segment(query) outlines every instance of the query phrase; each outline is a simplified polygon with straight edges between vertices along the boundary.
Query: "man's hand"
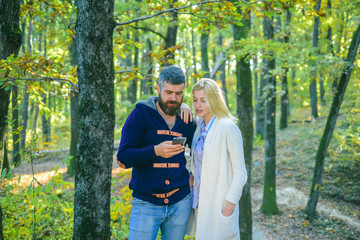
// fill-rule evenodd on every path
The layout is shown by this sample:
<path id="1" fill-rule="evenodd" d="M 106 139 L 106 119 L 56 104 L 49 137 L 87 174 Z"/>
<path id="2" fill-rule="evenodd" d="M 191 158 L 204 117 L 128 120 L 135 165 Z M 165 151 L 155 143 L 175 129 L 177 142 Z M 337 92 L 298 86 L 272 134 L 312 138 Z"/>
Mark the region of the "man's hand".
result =
<path id="1" fill-rule="evenodd" d="M 193 116 L 191 110 L 191 109 L 187 104 L 183 103 L 182 103 L 180 107 L 180 116 L 183 121 L 187 124 L 189 121 L 189 119 L 191 123 L 193 120 Z"/>
<path id="2" fill-rule="evenodd" d="M 230 202 L 226 201 L 226 204 L 223 210 L 222 211 L 223 216 L 227 217 L 232 215 L 234 211 L 235 207 L 235 204 L 234 204 Z"/>
<path id="3" fill-rule="evenodd" d="M 154 148 L 156 155 L 165 158 L 169 158 L 180 153 L 184 151 L 184 146 L 180 145 L 181 144 L 173 145 L 172 146 L 172 141 L 166 141 L 154 146 Z"/>

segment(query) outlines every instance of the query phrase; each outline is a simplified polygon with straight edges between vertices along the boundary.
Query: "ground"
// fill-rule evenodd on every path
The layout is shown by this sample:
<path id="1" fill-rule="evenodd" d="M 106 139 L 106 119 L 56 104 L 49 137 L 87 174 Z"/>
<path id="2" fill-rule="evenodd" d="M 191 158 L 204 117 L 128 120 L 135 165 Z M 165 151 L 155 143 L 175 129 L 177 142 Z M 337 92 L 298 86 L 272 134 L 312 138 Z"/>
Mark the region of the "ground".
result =
<path id="1" fill-rule="evenodd" d="M 286 130 L 278 131 L 277 136 L 277 175 L 276 182 L 277 202 L 281 215 L 265 216 L 259 211 L 262 202 L 263 182 L 263 163 L 264 149 L 260 140 L 256 140 L 254 146 L 252 176 L 252 205 L 254 230 L 253 231 L 253 239 L 258 240 L 277 239 L 360 239 L 360 194 L 358 190 L 360 185 L 359 174 L 360 169 L 359 165 L 343 166 L 338 166 L 328 158 L 323 177 L 324 181 L 323 188 L 317 207 L 317 217 L 311 221 L 307 219 L 303 211 L 307 203 L 313 172 L 315 154 L 325 120 L 320 120 L 309 123 L 293 123 Z M 57 165 L 67 180 L 73 181 L 73 179 L 66 176 L 66 165 L 63 160 L 67 158 L 67 150 L 42 157 L 34 163 L 34 170 L 37 179 L 41 182 L 47 181 L 49 177 L 49 171 Z M 22 174 L 22 181 L 31 178 L 31 163 L 24 163 L 19 167 L 13 170 L 15 174 Z M 113 166 L 113 177 L 118 177 L 123 170 L 118 167 L 114 157 Z M 115 194 L 120 194 L 119 189 L 127 184 L 129 179 L 117 183 Z"/>

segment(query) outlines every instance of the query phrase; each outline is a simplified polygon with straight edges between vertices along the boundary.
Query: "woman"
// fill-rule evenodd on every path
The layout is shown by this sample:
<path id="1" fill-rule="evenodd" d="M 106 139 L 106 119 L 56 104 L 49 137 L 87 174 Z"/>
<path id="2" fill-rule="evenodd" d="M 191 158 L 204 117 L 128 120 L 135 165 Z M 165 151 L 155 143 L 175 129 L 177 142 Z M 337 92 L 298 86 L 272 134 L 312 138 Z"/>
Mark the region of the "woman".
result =
<path id="1" fill-rule="evenodd" d="M 247 180 L 247 172 L 245 166 L 243 151 L 243 143 L 241 133 L 239 129 L 235 123 L 236 119 L 231 115 L 227 107 L 220 87 L 211 79 L 203 78 L 194 85 L 192 90 L 193 96 L 193 104 L 197 115 L 200 119 L 194 135 L 192 147 L 192 157 L 190 165 L 191 172 L 194 178 L 192 204 L 195 214 L 195 221 L 190 220 L 188 230 L 191 234 L 191 225 L 196 227 L 195 231 L 197 240 L 208 239 L 240 239 L 238 220 L 239 212 L 238 202 L 241 196 L 243 188 Z"/>

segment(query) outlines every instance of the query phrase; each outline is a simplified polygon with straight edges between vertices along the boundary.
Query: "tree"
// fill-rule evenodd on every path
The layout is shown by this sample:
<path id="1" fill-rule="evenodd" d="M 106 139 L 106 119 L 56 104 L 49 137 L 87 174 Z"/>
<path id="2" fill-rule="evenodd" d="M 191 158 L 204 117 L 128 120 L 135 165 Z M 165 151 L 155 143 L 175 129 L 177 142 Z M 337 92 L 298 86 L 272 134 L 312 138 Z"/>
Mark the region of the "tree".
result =
<path id="1" fill-rule="evenodd" d="M 19 132 L 19 119 L 18 100 L 18 87 L 14 85 L 15 86 L 12 86 L 12 124 L 13 140 L 13 144 L 12 161 L 15 166 L 19 165 L 21 160 L 20 155 L 20 141 Z"/>
<path id="2" fill-rule="evenodd" d="M 267 84 L 266 86 L 265 115 L 265 164 L 264 183 L 263 200 L 261 208 L 261 212 L 270 215 L 279 213 L 276 202 L 276 177 L 275 173 L 276 169 L 276 120 L 276 79 L 272 72 L 275 68 L 275 60 L 272 52 L 268 52 L 267 56 L 264 57 L 263 61 L 264 77 Z M 264 17 L 263 21 L 263 25 L 264 37 L 268 40 L 274 38 L 274 34 L 273 17 Z"/>
<path id="3" fill-rule="evenodd" d="M 249 60 L 245 60 L 246 56 L 236 58 L 236 68 L 237 90 L 237 115 L 239 119 L 238 124 L 243 136 L 244 142 L 244 154 L 246 167 L 248 175 L 247 182 L 243 190 L 242 196 L 239 203 L 240 212 L 239 217 L 240 231 L 241 239 L 252 239 L 252 222 L 251 199 L 251 170 L 252 162 L 253 140 L 253 125 L 252 121 L 253 117 L 252 96 L 252 85 L 250 64 Z M 233 24 L 233 30 L 234 42 L 248 37 L 250 25 L 250 16 L 248 15 L 241 21 L 242 25 L 240 26 Z M 239 6 L 238 11 L 241 15 L 241 10 Z"/>
<path id="4" fill-rule="evenodd" d="M 283 69 L 284 71 L 284 75 L 283 75 L 281 84 L 283 93 L 282 92 L 281 99 L 281 113 L 279 129 L 283 129 L 287 128 L 287 123 L 288 119 L 287 118 L 289 114 L 289 96 L 288 83 L 287 76 L 289 69 L 286 65 Z M 282 40 L 283 40 L 283 42 L 287 44 L 289 43 L 290 33 L 290 23 L 292 14 L 291 13 L 289 9 L 287 9 L 286 12 L 286 24 L 285 29 L 286 33 Z"/>
<path id="5" fill-rule="evenodd" d="M 113 54 L 113 31 L 115 24 L 113 17 L 114 5 L 114 0 L 95 1 L 87 0 L 77 0 L 76 38 L 77 52 L 77 69 L 79 85 L 79 138 L 77 160 L 75 175 L 74 220 L 74 226 L 73 235 L 74 239 L 110 239 L 110 197 L 111 175 L 114 135 L 115 116 L 114 111 L 114 77 Z"/>
<path id="6" fill-rule="evenodd" d="M 317 90 L 316 83 L 317 85 L 315 68 L 316 66 L 314 62 L 312 65 L 310 74 L 312 79 L 311 78 L 309 90 L 310 88 L 310 93 L 311 107 L 312 117 L 317 118 L 318 118 L 317 99 Z M 318 47 L 319 29 L 319 21 L 320 21 L 318 16 L 314 15 L 314 19 L 313 34 L 312 46 L 315 52 L 318 54 L 319 52 L 316 48 Z M 314 9 L 315 12 L 319 12 L 321 4 L 321 0 L 317 0 Z"/>
<path id="7" fill-rule="evenodd" d="M 12 54 L 18 55 L 17 54 L 21 46 L 22 37 L 19 25 L 20 5 L 20 0 L 0 0 L 0 60 L 8 58 Z M 3 158 L 4 154 L 4 140 L 6 129 L 7 124 L 6 124 L 8 112 L 8 108 L 10 100 L 10 90 L 8 86 L 0 85 L 0 165 L 2 165 Z M 4 239 L 3 235 L 2 226 L 2 210 L 0 205 L 0 240 Z"/>
<path id="8" fill-rule="evenodd" d="M 316 211 L 316 207 L 320 192 L 321 191 L 322 177 L 327 149 L 330 143 L 331 138 L 335 128 L 336 122 L 344 95 L 352 72 L 353 66 L 356 56 L 357 51 L 360 43 L 360 23 L 353 35 L 353 37 L 349 49 L 345 64 L 338 86 L 337 90 L 335 94 L 322 137 L 317 151 L 316 158 L 316 162 L 314 170 L 314 174 L 309 199 L 305 211 L 309 218 L 313 218 Z"/>
<path id="9" fill-rule="evenodd" d="M 200 41 L 201 53 L 201 59 L 202 71 L 205 72 L 204 77 L 208 77 L 207 78 L 210 76 L 209 71 L 209 67 L 208 50 L 209 32 L 210 32 L 209 29 L 208 29 L 201 33 Z"/>

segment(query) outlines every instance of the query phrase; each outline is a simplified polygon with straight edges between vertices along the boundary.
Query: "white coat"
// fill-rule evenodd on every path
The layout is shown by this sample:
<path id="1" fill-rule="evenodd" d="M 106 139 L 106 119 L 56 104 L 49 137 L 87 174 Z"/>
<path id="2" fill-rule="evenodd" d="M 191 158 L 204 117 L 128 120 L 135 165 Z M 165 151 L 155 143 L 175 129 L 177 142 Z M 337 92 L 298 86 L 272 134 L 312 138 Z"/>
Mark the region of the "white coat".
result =
<path id="1" fill-rule="evenodd" d="M 207 135 L 204 146 L 198 209 L 196 220 L 192 215 L 190 218 L 187 233 L 192 237 L 194 227 L 196 222 L 196 240 L 211 240 L 234 239 L 240 239 L 238 219 L 239 217 L 239 208 L 238 203 L 247 180 L 247 173 L 244 159 L 242 135 L 237 125 L 230 118 L 216 118 Z M 226 217 L 222 215 L 222 209 L 224 208 L 226 200 L 237 205 L 232 216 Z M 193 149 L 200 134 L 199 125 L 194 134 L 192 150 Z M 194 158 L 191 158 L 190 167 L 191 171 L 195 172 Z"/>

